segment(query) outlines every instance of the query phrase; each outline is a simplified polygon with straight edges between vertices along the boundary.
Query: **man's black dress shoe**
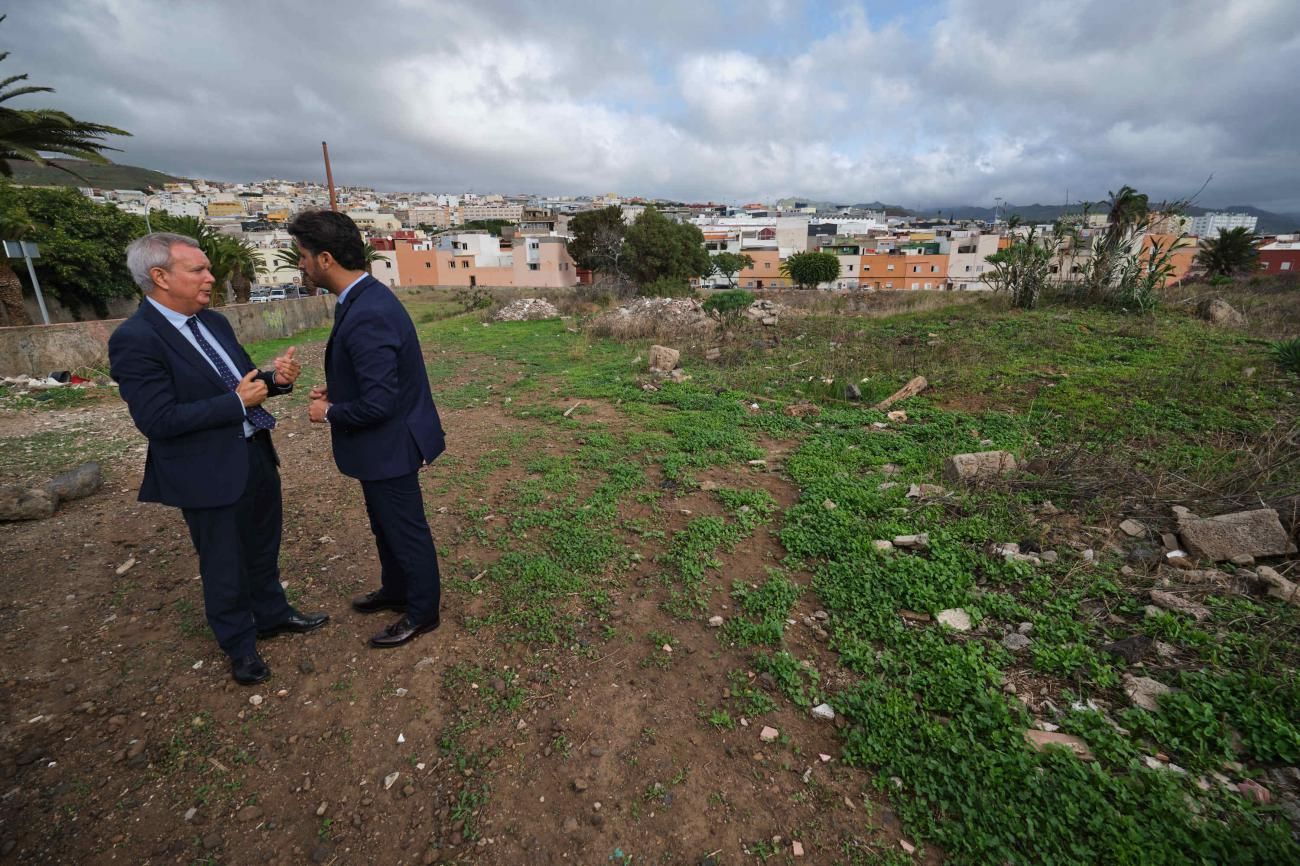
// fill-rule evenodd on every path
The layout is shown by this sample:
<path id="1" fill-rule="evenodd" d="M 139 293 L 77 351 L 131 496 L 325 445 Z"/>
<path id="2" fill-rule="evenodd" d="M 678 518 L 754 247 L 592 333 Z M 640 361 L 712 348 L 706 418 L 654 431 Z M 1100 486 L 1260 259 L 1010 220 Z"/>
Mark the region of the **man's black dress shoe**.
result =
<path id="1" fill-rule="evenodd" d="M 405 601 L 391 598 L 383 595 L 380 589 L 355 598 L 351 602 L 353 609 L 361 613 L 371 613 L 388 610 L 404 612 L 407 606 Z"/>
<path id="2" fill-rule="evenodd" d="M 405 616 L 372 637 L 370 642 L 373 647 L 380 648 L 390 648 L 399 646 L 408 642 L 421 634 L 438 628 L 440 624 L 440 617 L 436 616 L 433 620 L 423 624 L 416 623 Z"/>
<path id="3" fill-rule="evenodd" d="M 260 656 L 255 652 L 251 655 L 231 659 L 232 677 L 238 683 L 244 685 L 251 685 L 263 682 L 272 676 L 269 668 Z"/>
<path id="4" fill-rule="evenodd" d="M 304 633 L 312 631 L 324 625 L 329 619 L 328 614 L 322 613 L 306 615 L 292 609 L 290 615 L 280 623 L 257 632 L 257 638 L 264 640 L 286 633 Z"/>

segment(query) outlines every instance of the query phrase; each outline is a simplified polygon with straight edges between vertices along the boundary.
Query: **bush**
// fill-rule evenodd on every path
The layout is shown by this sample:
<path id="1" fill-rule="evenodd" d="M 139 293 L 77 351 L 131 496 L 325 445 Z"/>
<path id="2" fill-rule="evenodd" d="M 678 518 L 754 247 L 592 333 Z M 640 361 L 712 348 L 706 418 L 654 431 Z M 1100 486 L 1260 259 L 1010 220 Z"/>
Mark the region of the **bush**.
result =
<path id="1" fill-rule="evenodd" d="M 642 284 L 639 290 L 639 295 L 647 297 L 690 297 L 694 295 L 694 291 L 686 281 L 676 277 L 661 277 L 650 282 Z"/>
<path id="2" fill-rule="evenodd" d="M 744 290 L 729 290 L 712 294 L 704 301 L 702 308 L 726 328 L 732 328 L 738 323 L 744 312 L 754 301 L 754 294 Z"/>
<path id="3" fill-rule="evenodd" d="M 1272 344 L 1271 349 L 1278 364 L 1284 371 L 1300 375 L 1300 337 L 1289 340 L 1279 341 Z"/>

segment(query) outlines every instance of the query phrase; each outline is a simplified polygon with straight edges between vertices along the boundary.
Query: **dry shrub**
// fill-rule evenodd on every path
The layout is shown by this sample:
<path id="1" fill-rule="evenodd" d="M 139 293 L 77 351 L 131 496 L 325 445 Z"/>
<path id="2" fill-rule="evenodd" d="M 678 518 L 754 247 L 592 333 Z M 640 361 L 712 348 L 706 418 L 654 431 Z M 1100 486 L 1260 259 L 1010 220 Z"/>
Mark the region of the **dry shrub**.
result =
<path id="1" fill-rule="evenodd" d="M 1167 308 L 1194 314 L 1200 304 L 1212 298 L 1221 298 L 1246 317 L 1246 323 L 1235 328 L 1252 336 L 1273 340 L 1300 336 L 1300 277 L 1275 275 L 1271 276 L 1254 275 L 1250 277 L 1215 285 L 1203 282 L 1197 282 L 1168 287 L 1163 290 L 1162 301 Z"/>

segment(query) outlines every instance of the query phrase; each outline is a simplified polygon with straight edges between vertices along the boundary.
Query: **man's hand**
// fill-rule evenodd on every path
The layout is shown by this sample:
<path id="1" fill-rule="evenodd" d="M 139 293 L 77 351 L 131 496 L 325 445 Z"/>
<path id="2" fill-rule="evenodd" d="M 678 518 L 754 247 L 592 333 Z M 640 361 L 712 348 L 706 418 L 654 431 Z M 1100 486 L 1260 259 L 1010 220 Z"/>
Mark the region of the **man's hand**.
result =
<path id="1" fill-rule="evenodd" d="M 248 372 L 237 386 L 235 392 L 240 398 L 246 408 L 259 405 L 266 400 L 268 393 L 266 383 L 256 378 L 261 371 L 255 368 Z"/>
<path id="2" fill-rule="evenodd" d="M 308 412 L 310 421 L 316 423 L 323 423 L 327 421 L 326 415 L 331 405 L 325 398 L 314 399 L 309 403 Z"/>
<path id="3" fill-rule="evenodd" d="M 295 383 L 301 371 L 301 364 L 294 359 L 296 347 L 291 345 L 285 353 L 274 360 L 274 382 L 281 387 L 286 387 Z"/>
<path id="4" fill-rule="evenodd" d="M 322 386 L 318 385 L 313 387 L 309 395 L 311 400 L 319 400 L 328 398 L 328 390 L 327 386 Z"/>

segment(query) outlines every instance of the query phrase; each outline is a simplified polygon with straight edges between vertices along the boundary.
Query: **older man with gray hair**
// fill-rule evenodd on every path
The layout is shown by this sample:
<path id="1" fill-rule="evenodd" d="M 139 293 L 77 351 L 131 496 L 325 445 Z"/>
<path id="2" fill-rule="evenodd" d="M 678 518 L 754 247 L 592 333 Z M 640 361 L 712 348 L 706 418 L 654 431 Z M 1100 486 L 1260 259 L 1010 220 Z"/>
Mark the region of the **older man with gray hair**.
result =
<path id="1" fill-rule="evenodd" d="M 109 341 L 110 368 L 135 424 L 150 442 L 138 500 L 180 507 L 199 558 L 206 618 L 219 644 L 231 659 L 232 678 L 244 685 L 266 680 L 271 672 L 257 651 L 256 641 L 280 634 L 309 632 L 328 622 L 327 614 L 302 615 L 288 603 L 281 585 L 278 564 L 282 530 L 282 510 L 278 460 L 270 435 L 276 419 L 261 406 L 268 397 L 289 393 L 301 370 L 293 346 L 274 361 L 272 372 L 256 369 L 225 317 L 208 309 L 214 280 L 207 257 L 194 239 L 177 234 L 153 233 L 133 241 L 126 252 L 129 271 L 146 295 L 138 311 L 115 330 Z"/>

